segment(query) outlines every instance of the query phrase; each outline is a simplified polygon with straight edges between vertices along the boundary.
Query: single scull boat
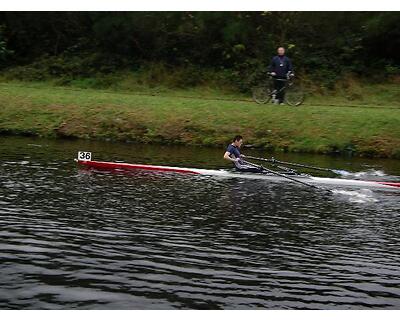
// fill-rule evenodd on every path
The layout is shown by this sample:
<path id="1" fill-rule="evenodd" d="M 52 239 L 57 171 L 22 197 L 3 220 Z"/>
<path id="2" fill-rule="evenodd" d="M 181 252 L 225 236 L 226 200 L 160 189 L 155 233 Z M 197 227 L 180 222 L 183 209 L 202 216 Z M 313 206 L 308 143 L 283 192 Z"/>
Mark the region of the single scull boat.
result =
<path id="1" fill-rule="evenodd" d="M 217 170 L 201 169 L 178 167 L 151 165 L 112 162 L 92 161 L 90 156 L 85 160 L 81 160 L 82 156 L 81 156 L 74 160 L 83 167 L 104 170 L 142 170 L 174 173 L 194 175 L 204 175 L 231 178 L 237 178 L 260 179 L 274 181 L 287 181 L 285 177 L 266 173 L 247 173 L 233 172 L 226 170 Z M 372 188 L 400 190 L 400 182 L 368 181 L 349 179 L 333 178 L 315 177 L 301 174 L 295 176 L 296 179 L 303 182 L 315 185 L 321 185 L 344 186 L 363 188 Z"/>

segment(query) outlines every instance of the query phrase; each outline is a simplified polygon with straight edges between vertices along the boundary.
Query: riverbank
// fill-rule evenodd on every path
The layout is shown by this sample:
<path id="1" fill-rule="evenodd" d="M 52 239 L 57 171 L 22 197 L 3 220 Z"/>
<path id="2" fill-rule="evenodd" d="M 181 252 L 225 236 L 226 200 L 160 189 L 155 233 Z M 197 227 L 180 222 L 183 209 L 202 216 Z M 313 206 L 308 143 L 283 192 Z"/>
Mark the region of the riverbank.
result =
<path id="1" fill-rule="evenodd" d="M 34 135 L 48 137 L 99 139 L 148 143 L 162 143 L 216 146 L 225 146 L 234 134 L 241 133 L 246 137 L 246 143 L 269 150 L 280 150 L 292 152 L 327 153 L 336 153 L 369 156 L 400 158 L 400 113 L 399 92 L 396 85 L 386 86 L 372 86 L 360 89 L 358 96 L 349 97 L 342 93 L 332 97 L 320 96 L 309 97 L 305 105 L 298 108 L 285 106 L 257 105 L 243 95 L 227 95 L 207 89 L 187 91 L 166 90 L 162 91 L 146 90 L 131 92 L 124 92 L 64 87 L 56 87 L 42 83 L 2 82 L 0 86 L 0 133 L 8 134 Z"/>

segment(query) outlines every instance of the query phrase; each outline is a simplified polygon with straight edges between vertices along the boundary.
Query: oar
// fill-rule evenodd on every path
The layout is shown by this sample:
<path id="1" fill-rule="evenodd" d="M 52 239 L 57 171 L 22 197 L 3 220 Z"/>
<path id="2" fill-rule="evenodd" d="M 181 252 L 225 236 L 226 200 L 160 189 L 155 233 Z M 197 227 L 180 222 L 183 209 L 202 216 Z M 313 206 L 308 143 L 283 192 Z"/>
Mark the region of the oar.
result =
<path id="1" fill-rule="evenodd" d="M 286 167 L 274 164 L 271 164 L 272 166 L 277 168 L 283 171 L 288 174 L 298 174 L 296 175 L 300 174 L 295 170 L 291 168 Z"/>
<path id="2" fill-rule="evenodd" d="M 250 156 L 246 156 L 246 158 L 272 163 L 276 163 L 286 165 L 297 167 L 306 168 L 321 171 L 332 172 L 340 175 L 347 174 L 348 172 L 344 170 L 340 170 L 325 168 L 308 165 L 293 163 L 282 161 L 277 160 L 273 158 L 269 159 L 262 158 Z"/>
<path id="3" fill-rule="evenodd" d="M 286 175 L 267 168 L 263 166 L 252 163 L 247 161 L 241 160 L 241 162 L 247 165 L 255 167 L 260 169 L 266 172 L 279 176 L 298 183 L 312 188 L 333 193 L 331 190 L 319 187 L 316 186 L 303 181 L 301 181 L 292 177 Z"/>

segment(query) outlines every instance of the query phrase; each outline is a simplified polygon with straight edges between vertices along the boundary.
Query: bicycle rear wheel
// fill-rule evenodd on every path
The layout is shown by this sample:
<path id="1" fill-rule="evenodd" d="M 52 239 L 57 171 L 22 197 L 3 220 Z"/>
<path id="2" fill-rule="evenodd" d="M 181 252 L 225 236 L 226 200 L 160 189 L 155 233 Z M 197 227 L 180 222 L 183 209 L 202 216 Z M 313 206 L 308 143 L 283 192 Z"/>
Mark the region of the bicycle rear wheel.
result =
<path id="1" fill-rule="evenodd" d="M 268 103 L 271 98 L 271 89 L 266 86 L 259 86 L 252 89 L 252 97 L 255 102 L 259 104 L 263 104 Z"/>
<path id="2" fill-rule="evenodd" d="M 286 103 L 291 106 L 299 106 L 304 102 L 305 96 L 305 95 L 302 89 L 298 86 L 292 85 L 285 90 L 285 103 Z"/>

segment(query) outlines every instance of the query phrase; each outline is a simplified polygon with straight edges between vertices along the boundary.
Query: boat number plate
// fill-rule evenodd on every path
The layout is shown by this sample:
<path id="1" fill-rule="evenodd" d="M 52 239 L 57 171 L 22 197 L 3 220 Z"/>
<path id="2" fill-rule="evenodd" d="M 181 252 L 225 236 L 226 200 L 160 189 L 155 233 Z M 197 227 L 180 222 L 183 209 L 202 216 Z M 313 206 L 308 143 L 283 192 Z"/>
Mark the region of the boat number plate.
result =
<path id="1" fill-rule="evenodd" d="M 78 160 L 87 161 L 91 161 L 91 152 L 89 152 L 79 151 L 78 154 Z"/>

